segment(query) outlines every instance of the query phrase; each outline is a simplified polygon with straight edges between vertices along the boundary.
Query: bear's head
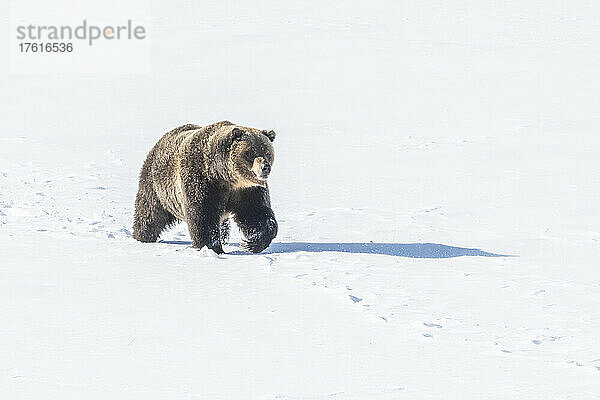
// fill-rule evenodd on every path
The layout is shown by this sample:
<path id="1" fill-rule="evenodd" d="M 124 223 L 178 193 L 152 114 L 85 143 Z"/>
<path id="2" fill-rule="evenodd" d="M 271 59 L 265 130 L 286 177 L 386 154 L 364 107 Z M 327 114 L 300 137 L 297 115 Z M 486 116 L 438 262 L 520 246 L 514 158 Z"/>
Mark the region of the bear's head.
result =
<path id="1" fill-rule="evenodd" d="M 271 170 L 274 160 L 274 149 L 272 143 L 275 138 L 275 132 L 251 128 L 239 127 L 233 127 L 230 138 L 231 142 L 228 163 L 231 174 L 234 181 L 234 185 L 239 187 L 266 186 L 266 182 Z"/>

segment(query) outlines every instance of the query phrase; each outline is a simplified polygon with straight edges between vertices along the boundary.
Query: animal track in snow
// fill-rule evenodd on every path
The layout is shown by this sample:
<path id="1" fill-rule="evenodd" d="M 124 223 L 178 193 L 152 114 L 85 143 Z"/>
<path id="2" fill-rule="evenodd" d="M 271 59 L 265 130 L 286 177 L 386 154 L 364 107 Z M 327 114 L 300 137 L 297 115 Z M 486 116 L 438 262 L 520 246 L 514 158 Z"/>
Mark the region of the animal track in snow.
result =
<path id="1" fill-rule="evenodd" d="M 356 296 L 350 295 L 349 294 L 349 298 L 355 303 L 361 302 L 363 299 Z"/>

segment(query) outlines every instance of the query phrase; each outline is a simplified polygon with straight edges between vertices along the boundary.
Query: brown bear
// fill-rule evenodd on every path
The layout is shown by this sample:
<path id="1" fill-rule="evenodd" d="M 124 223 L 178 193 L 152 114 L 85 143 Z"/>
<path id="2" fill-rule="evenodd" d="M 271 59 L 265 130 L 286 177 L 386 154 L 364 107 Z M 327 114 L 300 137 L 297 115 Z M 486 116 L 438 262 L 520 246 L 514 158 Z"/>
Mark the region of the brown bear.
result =
<path id="1" fill-rule="evenodd" d="M 193 246 L 199 248 L 206 246 L 217 253 L 223 253 L 222 243 L 227 240 L 229 232 L 228 218 L 231 214 L 244 236 L 243 247 L 252 252 L 260 252 L 268 247 L 277 234 L 278 226 L 271 206 L 267 181 L 274 159 L 274 150 L 272 144 L 276 132 L 239 126 L 226 120 L 204 127 L 190 124 L 179 127 L 165 134 L 150 151 L 142 167 L 136 200 L 133 233 L 134 238 L 143 242 L 155 242 L 164 229 L 180 220 L 187 223 Z"/>

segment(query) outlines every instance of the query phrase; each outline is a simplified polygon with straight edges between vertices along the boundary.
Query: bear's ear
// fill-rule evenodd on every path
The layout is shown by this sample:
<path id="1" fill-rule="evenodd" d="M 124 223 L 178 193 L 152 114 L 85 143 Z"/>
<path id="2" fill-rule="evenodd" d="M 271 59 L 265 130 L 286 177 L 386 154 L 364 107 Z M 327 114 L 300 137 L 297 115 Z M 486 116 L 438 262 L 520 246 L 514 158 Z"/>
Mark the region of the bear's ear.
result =
<path id="1" fill-rule="evenodd" d="M 238 139 L 242 137 L 245 132 L 245 131 L 237 127 L 233 129 L 231 133 L 231 144 L 237 140 Z"/>
<path id="2" fill-rule="evenodd" d="M 276 136 L 276 133 L 272 130 L 269 131 L 263 130 L 262 133 L 269 138 L 270 141 L 273 142 Z"/>

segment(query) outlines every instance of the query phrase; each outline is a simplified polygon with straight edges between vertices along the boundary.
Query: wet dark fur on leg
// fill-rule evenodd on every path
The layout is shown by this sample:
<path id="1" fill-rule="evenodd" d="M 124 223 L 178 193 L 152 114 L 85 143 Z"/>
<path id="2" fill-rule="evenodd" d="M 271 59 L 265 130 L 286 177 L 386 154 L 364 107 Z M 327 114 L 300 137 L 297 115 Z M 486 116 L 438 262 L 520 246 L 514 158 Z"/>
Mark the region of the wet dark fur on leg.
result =
<path id="1" fill-rule="evenodd" d="M 258 187 L 254 187 L 241 190 L 232 195 L 231 208 L 236 223 L 240 229 L 245 239 L 242 246 L 249 251 L 256 253 L 260 252 L 267 248 L 275 237 L 277 233 L 278 227 L 274 214 L 270 206 L 270 202 L 268 188 Z"/>

